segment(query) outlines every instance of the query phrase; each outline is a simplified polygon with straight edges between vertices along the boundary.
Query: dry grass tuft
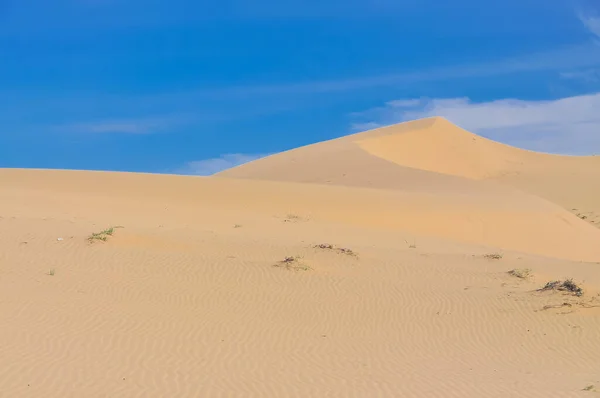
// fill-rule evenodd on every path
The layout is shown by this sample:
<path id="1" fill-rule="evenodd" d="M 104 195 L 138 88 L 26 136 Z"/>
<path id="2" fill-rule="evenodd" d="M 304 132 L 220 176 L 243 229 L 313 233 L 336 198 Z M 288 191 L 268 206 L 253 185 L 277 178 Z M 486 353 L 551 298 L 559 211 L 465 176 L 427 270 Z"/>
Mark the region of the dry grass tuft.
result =
<path id="1" fill-rule="evenodd" d="M 410 249 L 416 249 L 417 247 L 416 242 L 414 239 L 412 244 L 409 244 L 409 243 L 406 239 L 404 240 L 406 244 L 407 244 Z"/>
<path id="2" fill-rule="evenodd" d="M 357 253 L 350 249 L 346 248 L 340 248 L 333 246 L 335 245 L 327 244 L 317 244 L 319 245 L 314 245 L 313 248 L 325 250 L 333 250 L 341 254 L 349 255 L 350 256 L 357 256 Z"/>
<path id="3" fill-rule="evenodd" d="M 537 291 L 547 291 L 554 290 L 572 293 L 577 297 L 581 297 L 583 294 L 583 289 L 579 286 L 571 279 L 569 279 L 562 281 L 553 281 L 547 282 L 545 286 Z"/>
<path id="4" fill-rule="evenodd" d="M 299 271 L 307 271 L 312 269 L 305 264 L 300 261 L 300 257 L 289 256 L 284 258 L 284 260 L 280 261 L 276 264 L 274 264 L 274 267 L 283 268 L 288 270 Z"/>
<path id="5" fill-rule="evenodd" d="M 531 269 L 515 269 L 508 271 L 508 275 L 509 274 L 518 278 L 523 279 L 528 279 L 531 275 Z"/>
<path id="6" fill-rule="evenodd" d="M 489 253 L 484 255 L 484 258 L 492 260 L 499 260 L 503 258 L 503 255 L 500 253 Z"/>
<path id="7" fill-rule="evenodd" d="M 120 228 L 124 228 L 121 226 L 117 226 L 115 227 L 111 227 L 99 232 L 95 233 L 93 233 L 87 238 L 89 242 L 100 241 L 107 241 L 110 236 L 113 236 L 115 229 Z"/>

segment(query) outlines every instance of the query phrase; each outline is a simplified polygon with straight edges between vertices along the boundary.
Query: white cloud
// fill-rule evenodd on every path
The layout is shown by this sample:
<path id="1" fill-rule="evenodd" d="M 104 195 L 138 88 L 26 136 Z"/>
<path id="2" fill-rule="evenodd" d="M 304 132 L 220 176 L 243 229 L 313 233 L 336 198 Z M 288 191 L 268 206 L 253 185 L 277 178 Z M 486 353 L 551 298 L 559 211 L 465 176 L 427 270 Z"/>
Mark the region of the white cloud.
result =
<path id="1" fill-rule="evenodd" d="M 560 73 L 560 77 L 564 79 L 573 80 L 578 80 L 582 81 L 586 83 L 594 83 L 600 81 L 600 69 L 586 69 L 588 70 L 583 70 L 564 72 Z"/>
<path id="2" fill-rule="evenodd" d="M 580 14 L 579 17 L 582 22 L 586 28 L 591 33 L 599 38 L 600 38 L 600 16 L 593 16 Z"/>
<path id="3" fill-rule="evenodd" d="M 432 81 L 445 81 L 457 79 L 469 79 L 538 71 L 558 71 L 576 68 L 588 68 L 600 66 L 600 47 L 591 42 L 542 52 L 532 53 L 514 57 L 509 57 L 490 62 L 451 65 L 440 67 L 425 68 L 419 71 L 406 71 L 394 74 L 361 77 L 348 79 L 328 80 L 259 86 L 242 86 L 203 91 L 204 95 L 213 97 L 260 96 L 274 96 L 308 94 L 318 94 L 361 90 L 379 87 L 386 87 Z M 412 101 L 403 98 L 399 101 Z"/>
<path id="4" fill-rule="evenodd" d="M 179 125 L 184 124 L 189 120 L 185 117 L 179 116 L 175 117 L 154 118 L 118 119 L 102 120 L 56 126 L 53 129 L 54 131 L 80 133 L 99 134 L 105 133 L 136 134 L 151 134 L 165 131 Z"/>
<path id="5" fill-rule="evenodd" d="M 224 170 L 268 156 L 269 154 L 238 154 L 224 154 L 217 158 L 208 159 L 188 162 L 184 167 L 176 172 L 176 174 L 196 175 L 205 176 L 211 175 Z"/>
<path id="6" fill-rule="evenodd" d="M 388 105 L 398 107 L 412 107 L 417 106 L 422 102 L 418 99 L 402 99 L 400 100 L 394 100 L 387 103 Z"/>
<path id="7" fill-rule="evenodd" d="M 397 106 L 393 100 L 382 107 L 369 110 L 355 115 L 363 119 L 362 123 L 371 123 L 386 125 L 426 117 L 441 116 L 470 131 L 502 142 L 528 149 L 546 152 L 568 154 L 600 154 L 600 93 L 545 101 L 529 101 L 514 99 L 507 99 L 485 102 L 474 102 L 467 98 L 420 99 L 417 106 Z"/>

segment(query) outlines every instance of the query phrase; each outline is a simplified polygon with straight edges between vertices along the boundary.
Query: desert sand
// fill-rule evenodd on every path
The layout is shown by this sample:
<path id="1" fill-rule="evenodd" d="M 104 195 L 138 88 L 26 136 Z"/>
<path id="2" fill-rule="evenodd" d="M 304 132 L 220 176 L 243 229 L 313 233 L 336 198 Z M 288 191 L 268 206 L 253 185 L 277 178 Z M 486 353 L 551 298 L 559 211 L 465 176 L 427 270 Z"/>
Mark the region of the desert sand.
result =
<path id="1" fill-rule="evenodd" d="M 352 135 L 287 151 L 207 177 L 57 170 L 0 169 L 0 397 L 546 397 L 586 397 L 600 394 L 600 157 L 573 157 L 542 154 L 510 147 L 470 133 L 441 118 L 431 118 Z M 570 279 L 584 291 L 542 289 L 549 281 Z"/>

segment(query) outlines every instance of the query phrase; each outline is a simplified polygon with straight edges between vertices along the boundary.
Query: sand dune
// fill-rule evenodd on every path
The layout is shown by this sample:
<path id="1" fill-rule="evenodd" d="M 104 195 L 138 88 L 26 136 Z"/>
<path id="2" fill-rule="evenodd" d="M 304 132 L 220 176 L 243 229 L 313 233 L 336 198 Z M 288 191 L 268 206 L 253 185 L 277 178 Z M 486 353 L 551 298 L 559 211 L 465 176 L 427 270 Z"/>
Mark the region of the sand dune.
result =
<path id="1" fill-rule="evenodd" d="M 301 148 L 226 171 L 214 178 L 78 171 L 0 170 L 0 397 L 537 397 L 588 397 L 600 390 L 600 338 L 600 230 L 593 226 L 599 190 L 591 179 L 597 174 L 597 159 L 553 156 L 519 150 L 472 135 L 440 119 L 426 119 Z M 550 280 L 569 278 L 584 289 L 582 296 L 559 290 L 538 291 Z M 100 239 L 89 239 L 90 235 L 116 226 Z M 516 268 L 522 278 L 507 273 Z"/>
<path id="2" fill-rule="evenodd" d="M 461 191 L 466 186 L 476 186 L 483 180 L 502 183 L 550 200 L 600 226 L 600 185 L 594 182 L 600 180 L 600 156 L 577 157 L 552 155 L 523 150 L 492 141 L 466 131 L 442 118 L 436 117 L 399 124 L 295 149 L 265 158 L 221 172 L 217 176 L 228 177 L 300 182 L 406 190 L 436 188 L 443 184 Z"/>
<path id="3" fill-rule="evenodd" d="M 578 261 L 600 261 L 600 230 L 594 228 L 556 205 L 534 196 L 496 186 L 465 186 L 459 191 L 436 185 L 427 192 L 371 189 L 262 181 L 249 181 L 220 178 L 198 178 L 110 173 L 52 171 L 0 170 L 0 176 L 9 186 L 15 201 L 12 205 L 17 214 L 45 216 L 50 212 L 76 213 L 80 218 L 92 213 L 113 219 L 113 223 L 133 222 L 139 225 L 139 212 L 168 214 L 171 222 L 177 221 L 178 226 L 200 223 L 215 209 L 231 214 L 249 212 L 269 217 L 295 214 L 311 220 L 403 232 L 408 236 L 431 236 L 455 241 Z M 115 209 L 128 209 L 118 220 L 114 218 Z M 48 205 L 38 204 L 38 195 L 44 197 Z M 82 207 L 80 203 L 88 198 L 91 206 Z M 98 197 L 104 198 L 104 204 L 96 204 Z M 4 203 L 11 203 L 7 197 Z"/>
<path id="4" fill-rule="evenodd" d="M 347 136 L 294 149 L 263 158 L 216 174 L 229 177 L 281 180 L 289 181 L 298 179 L 302 182 L 323 182 L 315 172 L 318 168 L 314 164 L 315 160 L 320 159 L 320 166 L 329 166 L 345 169 L 330 163 L 346 162 L 351 160 L 368 162 L 364 158 L 370 155 L 398 166 L 478 180 L 500 178 L 508 175 L 540 173 L 549 169 L 552 176 L 554 171 L 567 169 L 571 172 L 600 173 L 597 169 L 600 164 L 600 156 L 567 156 L 546 154 L 521 149 L 502 144 L 471 133 L 451 123 L 444 118 L 434 117 L 390 126 Z M 348 170 L 329 182 L 345 185 L 355 170 Z M 287 175 L 294 168 L 302 169 L 295 173 L 305 173 L 301 178 L 299 174 Z M 331 167 L 323 167 L 325 173 Z M 313 167 L 306 168 L 310 162 Z"/>

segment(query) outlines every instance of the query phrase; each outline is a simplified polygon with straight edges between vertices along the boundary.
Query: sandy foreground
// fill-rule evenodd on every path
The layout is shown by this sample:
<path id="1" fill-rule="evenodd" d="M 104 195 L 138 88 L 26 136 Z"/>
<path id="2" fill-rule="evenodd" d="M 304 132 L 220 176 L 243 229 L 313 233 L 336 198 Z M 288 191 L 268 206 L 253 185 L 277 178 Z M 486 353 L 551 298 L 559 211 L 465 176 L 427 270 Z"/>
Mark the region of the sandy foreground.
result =
<path id="1" fill-rule="evenodd" d="M 561 157 L 518 150 L 473 135 L 436 117 L 295 149 L 206 178 L 125 173 L 42 170 L 0 170 L 0 397 L 564 397 L 600 397 L 600 247 L 600 161 L 600 157 Z M 538 291 L 549 281 L 571 279 L 583 289 L 583 295 L 557 290 Z M 91 235 L 113 227 L 109 233 L 90 240 Z"/>

